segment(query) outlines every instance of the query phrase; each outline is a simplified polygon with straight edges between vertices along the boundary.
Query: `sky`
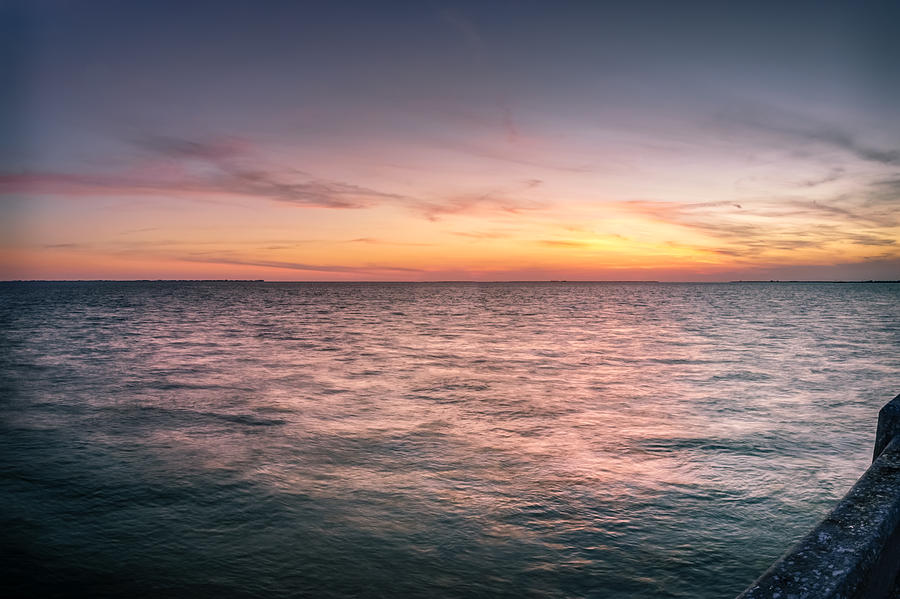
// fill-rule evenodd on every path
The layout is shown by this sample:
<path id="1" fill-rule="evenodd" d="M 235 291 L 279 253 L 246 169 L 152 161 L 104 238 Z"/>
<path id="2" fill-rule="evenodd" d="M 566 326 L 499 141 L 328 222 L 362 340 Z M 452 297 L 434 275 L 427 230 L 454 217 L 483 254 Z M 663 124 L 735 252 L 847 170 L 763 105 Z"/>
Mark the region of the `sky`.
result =
<path id="1" fill-rule="evenodd" d="M 213 279 L 425 281 L 442 280 L 650 280 L 671 281 L 900 279 L 900 3 L 895 1 L 695 2 L 438 1 L 370 2 L 0 0 L 0 279 Z"/>

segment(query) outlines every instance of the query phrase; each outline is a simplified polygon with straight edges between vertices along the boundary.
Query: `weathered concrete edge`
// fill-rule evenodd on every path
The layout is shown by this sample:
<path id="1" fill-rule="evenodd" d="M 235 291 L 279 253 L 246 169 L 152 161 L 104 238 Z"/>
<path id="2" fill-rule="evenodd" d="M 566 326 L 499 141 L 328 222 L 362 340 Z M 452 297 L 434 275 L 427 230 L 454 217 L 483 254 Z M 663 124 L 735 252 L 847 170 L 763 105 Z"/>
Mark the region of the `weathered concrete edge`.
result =
<path id="1" fill-rule="evenodd" d="M 891 401 L 886 404 L 879 412 L 875 444 L 874 443 L 873 462 L 878 457 L 893 438 L 900 435 L 900 394 Z"/>
<path id="2" fill-rule="evenodd" d="M 900 394 L 880 410 L 874 462 L 829 515 L 824 518 L 813 530 L 774 564 L 752 585 L 740 595 L 738 599 L 846 599 L 865 598 L 880 599 L 888 595 L 900 570 L 900 451 Z"/>

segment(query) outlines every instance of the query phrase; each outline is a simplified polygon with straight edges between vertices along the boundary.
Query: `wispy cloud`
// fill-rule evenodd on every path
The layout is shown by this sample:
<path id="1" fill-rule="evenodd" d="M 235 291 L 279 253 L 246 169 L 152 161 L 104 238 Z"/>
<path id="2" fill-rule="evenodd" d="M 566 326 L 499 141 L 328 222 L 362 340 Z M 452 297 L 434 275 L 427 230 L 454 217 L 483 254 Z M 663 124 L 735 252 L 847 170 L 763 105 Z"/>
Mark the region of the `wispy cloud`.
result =
<path id="1" fill-rule="evenodd" d="M 506 188 L 499 188 L 483 193 L 470 193 L 419 202 L 415 203 L 415 209 L 432 221 L 437 220 L 444 215 L 500 213 L 515 215 L 528 211 L 542 210 L 550 206 L 547 202 L 528 197 L 531 192 L 543 184 L 543 180 L 531 178 Z"/>
<path id="2" fill-rule="evenodd" d="M 511 233 L 494 231 L 481 232 L 475 231 L 470 232 L 460 231 L 455 231 L 451 233 L 456 236 L 479 240 L 509 238 Z"/>
<path id="3" fill-rule="evenodd" d="M 537 210 L 548 207 L 544 202 L 511 196 L 501 192 L 491 192 L 483 194 L 458 195 L 453 197 L 417 202 L 414 208 L 428 219 L 433 221 L 447 215 L 497 213 L 516 215 L 526 211 Z"/>
<path id="4" fill-rule="evenodd" d="M 224 138 L 208 140 L 194 140 L 167 136 L 153 135 L 148 135 L 132 139 L 134 145 L 151 151 L 157 154 L 180 158 L 209 160 L 217 163 L 247 154 L 247 145 L 238 140 L 231 138 Z"/>
<path id="5" fill-rule="evenodd" d="M 884 203 L 890 205 L 895 211 L 900 205 L 900 173 L 894 173 L 887 177 L 878 179 L 870 183 L 868 197 L 871 203 Z"/>
<path id="6" fill-rule="evenodd" d="M 856 244 L 866 246 L 894 246 L 898 245 L 898 240 L 893 238 L 881 237 L 869 234 L 850 234 L 846 237 Z"/>
<path id="7" fill-rule="evenodd" d="M 543 240 L 538 240 L 537 243 L 546 246 L 552 247 L 575 248 L 588 247 L 590 244 L 586 242 L 569 240 L 559 240 L 545 239 Z"/>
<path id="8" fill-rule="evenodd" d="M 726 112 L 720 116 L 717 126 L 726 130 L 741 130 L 762 133 L 793 147 L 799 145 L 803 147 L 816 146 L 840 150 L 861 160 L 882 165 L 900 165 L 900 147 L 877 147 L 860 140 L 861 136 L 837 124 L 818 120 L 805 114 L 789 111 L 771 106 L 756 104 L 744 105 Z"/>
<path id="9" fill-rule="evenodd" d="M 38 193 L 74 195 L 169 195 L 178 197 L 204 195 L 228 195 L 269 200 L 298 206 L 330 208 L 361 208 L 389 200 L 406 200 L 403 196 L 345 182 L 314 177 L 299 170 L 279 172 L 267 167 L 251 155 L 243 145 L 228 141 L 203 141 L 168 137 L 152 136 L 134 142 L 138 147 L 150 153 L 150 159 L 146 163 L 133 165 L 127 172 L 96 174 L 50 173 L 0 173 L 0 193 Z M 171 162 L 163 169 L 154 159 L 165 158 Z"/>
<path id="10" fill-rule="evenodd" d="M 55 244 L 45 244 L 43 247 L 46 249 L 63 249 L 67 250 L 74 249 L 78 249 L 88 247 L 86 244 L 76 243 L 57 243 Z"/>
<path id="11" fill-rule="evenodd" d="M 250 266 L 312 272 L 335 273 L 341 273 L 363 275 L 399 273 L 412 273 L 425 272 L 420 269 L 372 264 L 358 266 L 350 265 L 335 265 L 313 264 L 297 262 L 273 260 L 260 260 L 232 258 L 212 255 L 206 256 L 180 257 L 181 261 L 244 266 Z"/>
<path id="12" fill-rule="evenodd" d="M 826 199 L 811 199 L 800 196 L 790 196 L 748 199 L 738 203 L 728 201 L 720 202 L 687 203 L 658 201 L 634 200 L 621 203 L 627 210 L 651 216 L 663 221 L 681 224 L 702 226 L 708 220 L 714 227 L 726 222 L 778 220 L 795 219 L 803 226 L 814 227 L 823 220 L 832 221 L 836 224 L 850 224 L 883 228 L 888 228 L 900 225 L 900 215 L 895 208 L 900 197 L 879 197 L 877 192 L 880 187 L 890 188 L 890 184 L 884 185 L 880 182 L 876 182 L 852 194 L 842 194 Z"/>
<path id="13" fill-rule="evenodd" d="M 360 209 L 386 204 L 402 206 L 431 220 L 453 214 L 499 212 L 513 214 L 542 207 L 541 203 L 516 196 L 540 185 L 542 180 L 530 179 L 516 190 L 455 195 L 448 197 L 413 197 L 347 182 L 318 177 L 297 168 L 279 169 L 267 164 L 252 153 L 245 144 L 232 141 L 202 140 L 152 136 L 134 141 L 135 145 L 149 154 L 147 161 L 133 166 L 125 172 L 86 174 L 48 172 L 0 174 L 0 194 L 35 193 L 66 195 L 164 195 L 177 197 L 206 198 L 223 195 L 266 200 L 302 207 L 341 209 Z"/>
<path id="14" fill-rule="evenodd" d="M 300 206 L 330 208 L 364 208 L 385 199 L 401 199 L 398 195 L 385 193 L 359 186 L 335 181 L 319 180 L 300 182 L 279 181 L 265 171 L 222 172 L 209 175 L 164 179 L 121 174 L 93 175 L 62 173 L 38 173 L 0 174 L 0 194 L 33 193 L 56 195 L 165 195 L 177 197 L 194 197 L 198 195 L 227 195 L 269 200 Z"/>
<path id="15" fill-rule="evenodd" d="M 820 177 L 807 179 L 799 182 L 797 187 L 808 188 L 816 187 L 840 180 L 847 170 L 842 167 L 833 167 L 829 169 L 828 173 Z"/>
<path id="16" fill-rule="evenodd" d="M 414 247 L 431 247 L 435 244 L 428 243 L 408 242 L 393 241 L 375 238 L 363 237 L 347 240 L 345 243 L 376 245 L 401 246 Z"/>
<path id="17" fill-rule="evenodd" d="M 285 172 L 277 172 L 254 158 L 243 144 L 227 140 L 204 141 L 167 137 L 153 136 L 137 141 L 138 145 L 156 154 L 179 160 L 201 160 L 211 169 L 196 176 L 211 189 L 247 196 L 267 198 L 275 201 L 297 205 L 334 208 L 360 208 L 385 199 L 402 199 L 399 195 L 380 191 L 345 182 L 318 178 L 296 168 Z"/>
<path id="18" fill-rule="evenodd" d="M 141 227 L 143 228 L 138 228 L 125 230 L 120 232 L 121 235 L 129 235 L 133 234 L 138 233 L 150 232 L 158 230 L 158 227 Z"/>
<path id="19" fill-rule="evenodd" d="M 801 197 L 789 197 L 746 200 L 739 204 L 727 202 L 684 203 L 657 201 L 631 201 L 620 204 L 624 209 L 660 222 L 689 229 L 715 239 L 715 245 L 703 249 L 724 255 L 752 258 L 775 251 L 790 252 L 799 250 L 818 251 L 827 246 L 837 244 L 849 244 L 873 248 L 896 248 L 897 229 L 900 225 L 900 214 L 896 209 L 896 203 L 873 199 L 870 187 L 861 189 L 860 194 L 833 197 L 829 200 L 812 200 Z"/>

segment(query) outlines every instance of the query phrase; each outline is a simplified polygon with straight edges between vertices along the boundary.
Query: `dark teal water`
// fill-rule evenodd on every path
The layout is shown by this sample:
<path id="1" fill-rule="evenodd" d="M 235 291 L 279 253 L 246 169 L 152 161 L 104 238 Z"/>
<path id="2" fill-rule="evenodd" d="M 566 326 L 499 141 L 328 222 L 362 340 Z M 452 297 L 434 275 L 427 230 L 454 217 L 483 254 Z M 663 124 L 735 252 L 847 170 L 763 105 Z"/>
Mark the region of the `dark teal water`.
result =
<path id="1" fill-rule="evenodd" d="M 0 283 L 0 491 L 3 583 L 6 595 L 160 597 L 643 597 L 728 598 L 739 592 L 832 506 L 869 464 L 878 408 L 900 391 L 900 286 L 890 284 L 388 284 L 150 283 Z"/>

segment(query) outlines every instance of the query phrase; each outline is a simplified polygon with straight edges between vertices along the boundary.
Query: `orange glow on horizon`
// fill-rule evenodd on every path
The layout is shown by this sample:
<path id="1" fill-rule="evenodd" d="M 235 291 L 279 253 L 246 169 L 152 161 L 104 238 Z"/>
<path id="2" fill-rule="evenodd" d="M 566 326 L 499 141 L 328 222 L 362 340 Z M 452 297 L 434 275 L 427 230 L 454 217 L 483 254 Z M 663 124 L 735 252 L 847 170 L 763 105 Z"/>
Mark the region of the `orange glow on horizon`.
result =
<path id="1" fill-rule="evenodd" d="M 581 170 L 544 169 L 540 178 L 524 178 L 525 172 L 539 170 L 516 163 L 492 173 L 471 168 L 474 163 L 454 163 L 398 177 L 393 167 L 371 168 L 376 159 L 355 157 L 369 166 L 367 175 L 344 184 L 353 161 L 331 169 L 328 179 L 291 171 L 286 154 L 267 164 L 261 156 L 232 158 L 230 145 L 187 146 L 192 154 L 166 159 L 174 164 L 138 161 L 127 172 L 89 175 L 32 174 L 0 176 L 0 192 L 20 215 L 15 229 L 6 232 L 0 264 L 3 279 L 178 279 L 355 280 L 728 280 L 742 278 L 887 278 L 900 264 L 900 226 L 887 217 L 881 223 L 823 197 L 792 196 L 776 199 L 731 193 L 733 197 L 711 201 L 691 201 L 712 191 L 729 194 L 725 181 L 738 173 L 711 175 L 707 189 L 678 171 L 663 200 L 620 199 L 660 185 L 635 178 Z"/>

